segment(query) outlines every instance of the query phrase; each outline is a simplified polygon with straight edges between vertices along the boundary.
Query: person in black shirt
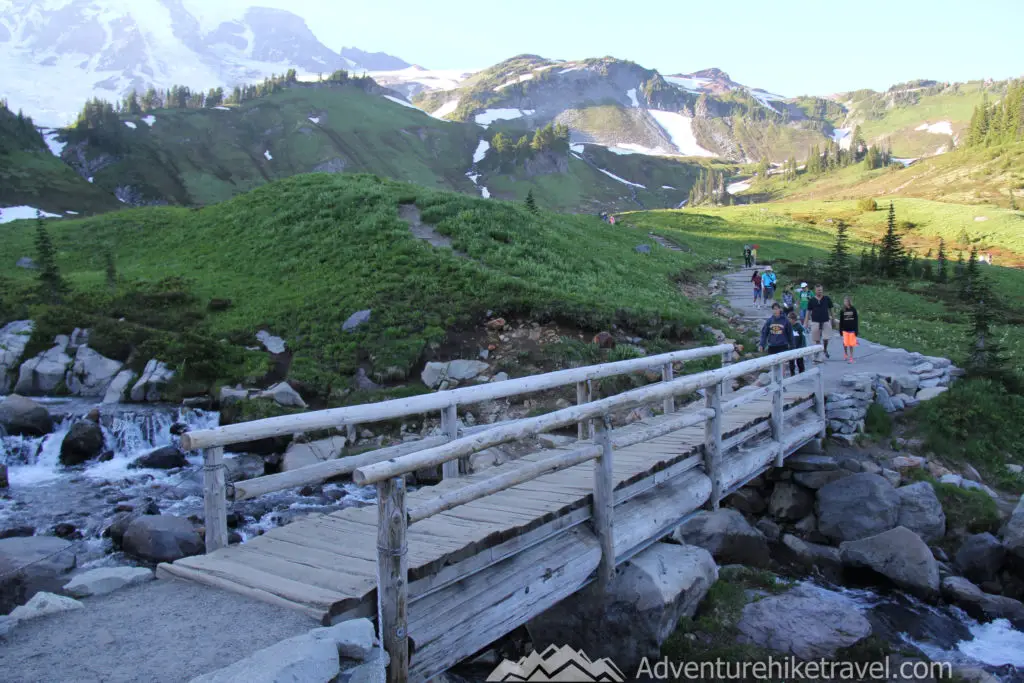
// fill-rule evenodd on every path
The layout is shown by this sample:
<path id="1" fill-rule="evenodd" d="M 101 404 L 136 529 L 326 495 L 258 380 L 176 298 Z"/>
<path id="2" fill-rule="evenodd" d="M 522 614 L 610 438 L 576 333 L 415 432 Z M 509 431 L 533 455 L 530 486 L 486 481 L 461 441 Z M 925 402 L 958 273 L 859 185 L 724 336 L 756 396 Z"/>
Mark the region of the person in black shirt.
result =
<path id="1" fill-rule="evenodd" d="M 850 297 L 845 297 L 843 307 L 840 314 L 839 328 L 843 338 L 844 354 L 844 359 L 850 363 L 854 363 L 854 348 L 858 345 L 857 338 L 859 331 L 858 316 L 856 308 L 853 306 Z"/>
<path id="2" fill-rule="evenodd" d="M 828 346 L 829 340 L 832 334 L 832 326 L 831 321 L 833 304 L 830 297 L 824 295 L 822 285 L 818 284 L 815 288 L 815 296 L 811 298 L 808 304 L 808 312 L 811 323 L 811 338 L 813 344 L 823 344 L 825 357 L 829 359 Z"/>

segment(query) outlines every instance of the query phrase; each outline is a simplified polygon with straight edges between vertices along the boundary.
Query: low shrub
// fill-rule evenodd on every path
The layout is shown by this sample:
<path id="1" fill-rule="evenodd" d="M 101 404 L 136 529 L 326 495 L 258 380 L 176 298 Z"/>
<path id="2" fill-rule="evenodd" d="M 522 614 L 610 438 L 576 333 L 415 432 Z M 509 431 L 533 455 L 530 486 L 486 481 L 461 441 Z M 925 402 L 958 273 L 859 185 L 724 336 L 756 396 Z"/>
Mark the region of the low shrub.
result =
<path id="1" fill-rule="evenodd" d="M 870 212 L 877 211 L 878 208 L 877 203 L 873 198 L 863 198 L 857 201 L 857 207 L 860 211 L 865 212 Z"/>

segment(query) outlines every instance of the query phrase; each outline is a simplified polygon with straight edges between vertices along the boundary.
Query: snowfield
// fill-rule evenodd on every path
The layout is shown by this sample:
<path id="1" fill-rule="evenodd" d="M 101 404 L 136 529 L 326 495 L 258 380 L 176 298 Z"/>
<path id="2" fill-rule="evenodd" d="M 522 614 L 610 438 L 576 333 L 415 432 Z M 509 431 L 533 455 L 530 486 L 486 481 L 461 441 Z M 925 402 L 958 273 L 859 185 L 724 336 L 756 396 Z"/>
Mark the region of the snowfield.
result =
<path id="1" fill-rule="evenodd" d="M 123 123 L 131 129 L 137 129 L 137 125 L 133 122 L 127 121 Z"/>
<path id="2" fill-rule="evenodd" d="M 525 74 L 513 79 L 506 82 L 494 88 L 494 91 L 497 92 L 509 86 L 519 83 L 531 80 L 534 78 L 534 74 L 530 73 L 531 74 Z"/>
<path id="3" fill-rule="evenodd" d="M 60 157 L 67 144 L 66 142 L 62 142 L 56 139 L 59 134 L 58 130 L 53 130 L 46 133 L 44 136 L 46 143 L 52 154 L 58 157 Z"/>
<path id="4" fill-rule="evenodd" d="M 638 154 L 650 156 L 675 156 L 672 152 L 666 150 L 661 147 L 650 148 L 634 143 L 619 143 L 614 146 L 606 149 L 611 152 L 620 155 L 625 155 Z"/>
<path id="5" fill-rule="evenodd" d="M 583 153 L 585 148 L 584 144 L 573 144 L 569 146 L 571 151 L 577 153 Z"/>
<path id="6" fill-rule="evenodd" d="M 231 109 L 227 107 L 221 106 L 217 106 L 213 108 L 216 110 L 223 111 L 231 111 Z"/>
<path id="7" fill-rule="evenodd" d="M 617 181 L 623 184 L 630 186 L 637 187 L 642 189 L 646 189 L 646 186 L 628 181 L 614 174 L 607 170 L 598 168 L 599 171 Z"/>
<path id="8" fill-rule="evenodd" d="M 579 70 L 583 67 L 576 65 L 578 66 L 573 66 L 563 69 L 559 71 L 559 74 L 564 74 L 578 70 Z"/>
<path id="9" fill-rule="evenodd" d="M 664 78 L 667 82 L 692 92 L 701 92 L 701 88 L 705 85 L 710 82 L 710 79 L 702 78 L 688 78 L 677 76 L 665 76 Z"/>
<path id="10" fill-rule="evenodd" d="M 264 153 L 265 158 L 269 161 L 273 159 L 273 156 L 267 149 Z"/>
<path id="11" fill-rule="evenodd" d="M 923 123 L 914 129 L 917 131 L 925 131 L 934 134 L 940 134 L 949 136 L 954 135 L 950 121 L 941 121 L 933 124 Z"/>
<path id="12" fill-rule="evenodd" d="M 456 97 L 456 99 L 448 101 L 439 108 L 430 114 L 432 116 L 439 119 L 442 119 L 455 111 L 459 105 L 460 99 Z"/>
<path id="13" fill-rule="evenodd" d="M 474 116 L 474 120 L 478 125 L 487 126 L 499 120 L 512 120 L 533 114 L 535 110 L 523 110 L 507 108 L 499 108 L 495 109 L 489 109 Z"/>
<path id="14" fill-rule="evenodd" d="M 490 198 L 491 196 L 489 191 L 487 187 L 481 186 L 480 188 L 481 192 L 481 196 L 484 198 Z"/>
<path id="15" fill-rule="evenodd" d="M 319 124 L 321 119 L 319 118 L 321 117 L 309 117 L 308 120 L 315 124 Z"/>
<path id="16" fill-rule="evenodd" d="M 384 86 L 399 84 L 418 83 L 428 90 L 452 90 L 458 88 L 462 82 L 474 72 L 455 70 L 427 70 L 413 65 L 405 69 L 392 71 L 371 71 L 367 74 L 378 83 Z"/>
<path id="17" fill-rule="evenodd" d="M 636 88 L 631 88 L 633 89 L 628 90 L 626 94 L 628 98 L 629 98 L 631 102 L 633 107 L 640 107 L 636 94 L 637 91 Z"/>
<path id="18" fill-rule="evenodd" d="M 401 105 L 410 108 L 415 109 L 419 111 L 419 108 L 412 104 L 404 100 L 388 95 L 383 95 L 384 98 Z"/>
<path id="19" fill-rule="evenodd" d="M 470 172 L 468 172 L 464 175 L 469 178 L 474 185 L 478 185 L 478 179 L 481 175 Z"/>
<path id="20" fill-rule="evenodd" d="M 141 120 L 149 126 L 152 127 L 156 121 L 156 117 L 152 115 L 148 115 Z"/>
<path id="21" fill-rule="evenodd" d="M 655 110 L 648 110 L 651 115 L 669 136 L 672 142 L 684 156 L 692 156 L 715 157 L 719 155 L 699 146 L 692 129 L 692 118 L 677 113 Z"/>
<path id="22" fill-rule="evenodd" d="M 675 190 L 676 188 L 671 186 L 663 185 L 662 188 L 663 189 Z"/>
<path id="23" fill-rule="evenodd" d="M 24 206 L 6 207 L 0 207 L 0 224 L 26 219 L 34 219 L 38 210 L 34 207 Z M 41 212 L 43 217 L 50 218 L 60 218 L 60 215 L 45 212 Z"/>
<path id="24" fill-rule="evenodd" d="M 852 128 L 837 128 L 833 130 L 832 139 L 839 145 L 841 149 L 849 149 L 851 142 L 850 137 L 852 133 Z"/>
<path id="25" fill-rule="evenodd" d="M 751 183 L 749 179 L 748 180 L 740 181 L 732 183 L 727 186 L 727 192 L 730 194 L 735 194 L 746 191 L 751 188 Z"/>
<path id="26" fill-rule="evenodd" d="M 477 164 L 485 158 L 486 154 L 490 147 L 489 141 L 481 139 L 473 155 L 473 163 Z"/>
<path id="27" fill-rule="evenodd" d="M 771 102 L 786 99 L 781 96 L 777 95 L 761 90 L 749 90 L 749 93 L 762 105 L 776 113 L 781 113 L 771 104 Z"/>

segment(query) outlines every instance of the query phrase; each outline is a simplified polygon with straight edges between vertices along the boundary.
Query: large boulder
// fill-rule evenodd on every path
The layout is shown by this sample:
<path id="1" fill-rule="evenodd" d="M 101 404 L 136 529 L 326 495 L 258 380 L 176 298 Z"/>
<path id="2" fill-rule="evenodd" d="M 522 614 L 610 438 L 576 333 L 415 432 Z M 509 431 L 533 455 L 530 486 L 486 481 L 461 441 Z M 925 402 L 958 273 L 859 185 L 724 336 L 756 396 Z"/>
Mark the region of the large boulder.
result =
<path id="1" fill-rule="evenodd" d="M 66 372 L 73 359 L 67 354 L 69 337 L 62 335 L 58 335 L 52 348 L 23 363 L 20 369 L 18 381 L 15 388 L 16 393 L 24 395 L 42 395 L 52 393 L 64 386 Z"/>
<path id="2" fill-rule="evenodd" d="M 654 658 L 659 656 L 661 643 L 676 629 L 679 619 L 692 616 L 712 584 L 717 580 L 717 568 L 710 554 L 704 548 L 657 543 L 620 567 L 604 595 L 593 585 L 573 595 L 531 620 L 527 625 L 535 649 L 542 652 L 551 645 L 582 649 L 593 660 L 609 656 L 623 671 L 635 670 L 644 656 Z"/>
<path id="3" fill-rule="evenodd" d="M 996 579 L 1005 559 L 1006 549 L 995 536 L 987 532 L 969 536 L 964 540 L 955 556 L 955 563 L 958 570 L 971 581 L 977 583 L 982 583 Z"/>
<path id="4" fill-rule="evenodd" d="M 439 387 L 443 382 L 454 380 L 461 382 L 473 379 L 488 370 L 489 366 L 481 361 L 461 359 L 443 363 L 439 362 L 430 362 L 426 364 L 421 374 L 421 378 L 426 386 L 432 389 Z"/>
<path id="5" fill-rule="evenodd" d="M 895 527 L 898 521 L 901 498 L 886 479 L 876 474 L 858 473 L 823 486 L 817 493 L 818 531 L 836 542 L 858 540 L 887 531 Z"/>
<path id="6" fill-rule="evenodd" d="M 16 394 L 10 394 L 0 404 L 0 425 L 9 435 L 26 436 L 44 436 L 53 430 L 53 420 L 46 408 L 27 398 Z"/>
<path id="7" fill-rule="evenodd" d="M 104 396 L 111 383 L 123 366 L 121 362 L 107 358 L 87 346 L 78 346 L 73 365 L 67 373 L 65 381 L 70 393 L 77 396 L 92 397 Z"/>
<path id="8" fill-rule="evenodd" d="M 72 542 L 50 536 L 29 536 L 0 539 L 0 613 L 6 614 L 17 605 L 22 604 L 39 591 L 59 591 L 65 582 L 67 574 L 75 568 L 77 561 Z"/>
<path id="9" fill-rule="evenodd" d="M 336 436 L 328 438 L 304 443 L 293 443 L 288 446 L 281 462 L 281 471 L 291 471 L 332 459 L 338 458 L 346 444 L 347 440 L 345 436 Z"/>
<path id="10" fill-rule="evenodd" d="M 205 551 L 204 541 L 188 520 L 169 515 L 143 515 L 133 520 L 122 538 L 122 548 L 128 554 L 141 560 L 154 563 L 171 562 L 189 556 L 201 554 Z"/>
<path id="11" fill-rule="evenodd" d="M 279 642 L 241 659 L 226 667 L 191 679 L 190 683 L 331 683 L 338 680 L 341 663 L 337 645 L 330 638 L 318 635 L 312 631 Z"/>
<path id="12" fill-rule="evenodd" d="M 255 398 L 269 399 L 284 407 L 292 407 L 305 408 L 307 405 L 299 393 L 286 382 L 281 382 L 266 390 L 256 394 Z"/>
<path id="13" fill-rule="evenodd" d="M 1015 561 L 1024 569 L 1024 495 L 1022 495 L 1010 519 L 1002 530 L 1002 536 L 1003 542 L 1007 550 Z"/>
<path id="14" fill-rule="evenodd" d="M 927 545 L 917 534 L 904 527 L 897 527 L 879 534 L 854 541 L 848 541 L 840 544 L 840 556 L 845 566 L 857 569 L 867 569 L 886 578 L 898 587 L 925 598 L 933 598 L 939 591 L 939 576 L 938 565 Z"/>
<path id="15" fill-rule="evenodd" d="M 102 429 L 100 425 L 90 420 L 82 420 L 73 424 L 61 443 L 59 459 L 62 465 L 69 466 L 79 465 L 99 456 L 103 450 L 105 441 Z"/>
<path id="16" fill-rule="evenodd" d="M 75 599 L 48 592 L 37 592 L 26 604 L 17 607 L 11 612 L 10 617 L 18 622 L 68 611 L 85 608 L 83 604 Z"/>
<path id="17" fill-rule="evenodd" d="M 147 568 L 119 566 L 121 567 L 105 567 L 89 570 L 72 578 L 64 587 L 64 591 L 71 596 L 79 598 L 106 594 L 125 587 L 149 581 L 154 579 L 153 571 Z"/>
<path id="18" fill-rule="evenodd" d="M 701 547 L 710 552 L 718 564 L 739 564 L 757 567 L 764 567 L 768 565 L 770 556 L 769 548 L 765 536 L 752 527 L 740 513 L 734 510 L 723 508 L 713 512 L 701 511 L 675 529 L 673 537 L 677 542 Z"/>
<path id="19" fill-rule="evenodd" d="M 935 493 L 934 487 L 929 482 L 919 482 L 911 485 L 901 487 L 896 490 L 900 503 L 897 524 L 917 533 L 921 538 L 930 543 L 940 540 L 945 534 L 946 519 L 943 509 Z"/>
<path id="20" fill-rule="evenodd" d="M 173 378 L 174 374 L 164 363 L 152 358 L 146 365 L 141 377 L 132 388 L 130 395 L 132 402 L 156 402 L 162 400 L 162 396 L 167 384 Z"/>
<path id="21" fill-rule="evenodd" d="M 954 576 L 948 576 L 942 580 L 941 588 L 943 597 L 961 607 L 970 615 L 978 619 L 1007 619 L 1018 629 L 1024 629 L 1024 604 L 1012 598 L 985 593 L 978 587 L 965 578 Z"/>
<path id="22" fill-rule="evenodd" d="M 750 515 L 760 515 L 767 508 L 767 503 L 764 498 L 757 489 L 751 486 L 746 486 L 737 490 L 726 499 L 724 504 L 728 505 L 731 508 Z"/>
<path id="23" fill-rule="evenodd" d="M 846 469 L 837 469 L 835 470 L 804 471 L 793 473 L 793 481 L 807 488 L 817 490 L 832 482 L 846 477 L 851 476 L 852 472 Z"/>
<path id="24" fill-rule="evenodd" d="M 260 330 L 255 336 L 268 352 L 275 355 L 285 353 L 287 345 L 283 338 L 273 335 L 268 330 Z"/>
<path id="25" fill-rule="evenodd" d="M 782 538 L 779 552 L 783 559 L 805 570 L 816 570 L 831 577 L 838 577 L 841 570 L 841 561 L 838 549 L 805 541 L 792 534 L 785 534 Z"/>
<path id="26" fill-rule="evenodd" d="M 813 512 L 814 506 L 814 496 L 802 487 L 792 482 L 784 481 L 777 483 L 769 500 L 768 510 L 773 517 L 779 520 L 793 522 L 803 519 Z"/>
<path id="27" fill-rule="evenodd" d="M 122 370 L 111 381 L 104 394 L 103 404 L 115 404 L 123 401 L 136 376 L 132 370 Z"/>
<path id="28" fill-rule="evenodd" d="M 0 394 L 5 394 L 10 390 L 14 380 L 14 373 L 34 330 L 34 322 L 30 320 L 22 320 L 9 323 L 0 328 Z"/>
<path id="29" fill-rule="evenodd" d="M 264 475 L 266 467 L 263 457 L 253 454 L 240 453 L 228 456 L 224 458 L 224 462 L 227 482 L 231 483 L 260 477 Z"/>
<path id="30" fill-rule="evenodd" d="M 802 583 L 785 593 L 746 604 L 737 625 L 741 641 L 751 643 L 806 660 L 814 660 L 833 657 L 838 649 L 851 646 L 871 634 L 871 625 L 856 603 L 842 595 L 807 583 Z"/>
<path id="31" fill-rule="evenodd" d="M 166 446 L 155 449 L 144 455 L 137 458 L 128 465 L 129 469 L 161 469 L 168 470 L 183 467 L 187 467 L 189 463 L 185 455 L 175 446 Z"/>

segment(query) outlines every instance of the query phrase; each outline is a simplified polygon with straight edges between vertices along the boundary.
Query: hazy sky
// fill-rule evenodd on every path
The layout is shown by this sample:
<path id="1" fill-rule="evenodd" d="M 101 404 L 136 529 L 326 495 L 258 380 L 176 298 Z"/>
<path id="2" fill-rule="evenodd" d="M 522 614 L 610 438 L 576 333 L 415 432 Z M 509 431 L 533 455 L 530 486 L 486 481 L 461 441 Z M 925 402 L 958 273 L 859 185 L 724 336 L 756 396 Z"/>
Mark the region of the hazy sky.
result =
<path id="1" fill-rule="evenodd" d="M 249 0 L 245 3 L 279 7 L 301 14 L 324 43 L 336 51 L 343 45 L 388 52 L 413 63 L 436 69 L 479 69 L 519 53 L 533 53 L 552 58 L 571 59 L 609 55 L 630 60 L 665 73 L 688 72 L 716 65 L 738 81 L 789 96 L 827 93 L 865 87 L 879 89 L 909 79 L 964 80 L 989 77 L 998 78 L 1024 75 L 1024 50 L 1020 36 L 1024 21 L 1024 0 L 860 0 L 848 4 L 811 0 L 634 0 L 627 2 L 603 0 L 520 0 L 514 3 L 459 0 Z M 206 0 L 217 4 L 237 0 Z"/>

